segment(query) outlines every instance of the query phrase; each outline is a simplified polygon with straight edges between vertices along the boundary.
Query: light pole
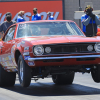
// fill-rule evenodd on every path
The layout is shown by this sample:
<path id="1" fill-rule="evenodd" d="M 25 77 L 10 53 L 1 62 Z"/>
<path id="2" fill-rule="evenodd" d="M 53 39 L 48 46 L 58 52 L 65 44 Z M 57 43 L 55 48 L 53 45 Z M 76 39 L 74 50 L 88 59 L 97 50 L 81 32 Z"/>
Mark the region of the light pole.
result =
<path id="1" fill-rule="evenodd" d="M 79 11 L 82 11 L 82 9 L 80 5 L 80 0 L 79 1 Z M 79 26 L 81 29 L 81 19 L 79 19 Z"/>

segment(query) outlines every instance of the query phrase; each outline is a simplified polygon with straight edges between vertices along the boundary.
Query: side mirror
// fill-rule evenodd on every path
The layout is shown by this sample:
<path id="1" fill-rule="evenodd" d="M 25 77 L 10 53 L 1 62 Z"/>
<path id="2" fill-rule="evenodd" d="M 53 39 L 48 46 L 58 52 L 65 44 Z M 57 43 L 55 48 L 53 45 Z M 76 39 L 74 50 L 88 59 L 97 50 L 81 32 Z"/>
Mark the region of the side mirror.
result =
<path id="1" fill-rule="evenodd" d="M 0 41 L 2 41 L 2 36 L 0 34 Z"/>
<path id="2" fill-rule="evenodd" d="M 97 32 L 97 36 L 100 36 L 100 32 Z"/>
<path id="3" fill-rule="evenodd" d="M 100 36 L 100 26 L 98 24 L 97 31 L 97 36 Z"/>

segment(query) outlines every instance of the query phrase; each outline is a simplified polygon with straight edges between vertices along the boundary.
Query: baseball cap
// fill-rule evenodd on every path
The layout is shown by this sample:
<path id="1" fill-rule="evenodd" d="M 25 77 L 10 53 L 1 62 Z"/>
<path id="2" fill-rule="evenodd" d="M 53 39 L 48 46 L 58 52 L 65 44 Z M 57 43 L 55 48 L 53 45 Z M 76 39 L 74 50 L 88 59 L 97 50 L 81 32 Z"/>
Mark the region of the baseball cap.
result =
<path id="1" fill-rule="evenodd" d="M 52 13 L 50 12 L 50 10 L 47 14 L 47 15 Z"/>
<path id="2" fill-rule="evenodd" d="M 13 15 L 9 12 L 7 12 L 6 15 L 6 17 L 11 16 Z"/>
<path id="3" fill-rule="evenodd" d="M 33 8 L 33 11 L 37 11 L 37 8 Z"/>
<path id="4" fill-rule="evenodd" d="M 85 9 L 85 10 L 93 8 L 90 6 L 92 5 L 87 5 Z"/>
<path id="5" fill-rule="evenodd" d="M 20 11 L 19 10 L 18 15 L 24 14 L 26 12 L 24 11 Z"/>

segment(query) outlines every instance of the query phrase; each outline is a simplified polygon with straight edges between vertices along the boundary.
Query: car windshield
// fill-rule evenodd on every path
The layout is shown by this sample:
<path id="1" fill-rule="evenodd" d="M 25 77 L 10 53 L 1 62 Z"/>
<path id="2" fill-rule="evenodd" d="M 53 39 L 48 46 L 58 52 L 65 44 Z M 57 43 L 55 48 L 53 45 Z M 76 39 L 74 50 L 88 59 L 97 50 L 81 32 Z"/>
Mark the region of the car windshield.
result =
<path id="1" fill-rule="evenodd" d="M 36 36 L 51 36 L 54 35 L 52 36 L 57 35 L 77 35 L 84 36 L 84 35 L 78 27 L 74 22 L 39 22 L 35 23 L 29 23 L 19 24 L 17 34 L 17 38 L 25 37 Z"/>

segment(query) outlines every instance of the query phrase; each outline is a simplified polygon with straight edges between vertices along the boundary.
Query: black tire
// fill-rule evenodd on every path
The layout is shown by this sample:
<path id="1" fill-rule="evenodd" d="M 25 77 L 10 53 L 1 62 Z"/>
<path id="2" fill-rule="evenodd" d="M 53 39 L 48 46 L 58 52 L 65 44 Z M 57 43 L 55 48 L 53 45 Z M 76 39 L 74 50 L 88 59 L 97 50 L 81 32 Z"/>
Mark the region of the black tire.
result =
<path id="1" fill-rule="evenodd" d="M 19 75 L 19 80 L 22 87 L 28 87 L 30 85 L 30 82 L 31 82 L 31 68 L 26 63 L 23 58 L 22 55 L 20 55 L 18 60 L 18 75 Z M 21 68 L 23 68 L 21 69 Z M 22 64 L 22 65 L 21 64 Z M 23 70 L 23 71 L 22 70 Z M 22 71 L 22 72 L 21 72 Z"/>
<path id="2" fill-rule="evenodd" d="M 52 79 L 55 84 L 59 85 L 63 85 L 72 84 L 73 80 L 74 80 L 75 72 L 72 72 L 68 74 L 64 74 L 52 75 Z"/>
<path id="3" fill-rule="evenodd" d="M 91 74 L 94 81 L 94 82 L 99 83 L 100 83 L 100 65 L 98 65 L 100 64 L 96 65 L 96 68 L 92 68 L 91 70 Z"/>
<path id="4" fill-rule="evenodd" d="M 7 72 L 3 69 L 1 65 L 0 66 L 0 86 L 3 87 L 10 87 L 14 86 L 16 78 L 16 73 L 12 72 Z"/>

